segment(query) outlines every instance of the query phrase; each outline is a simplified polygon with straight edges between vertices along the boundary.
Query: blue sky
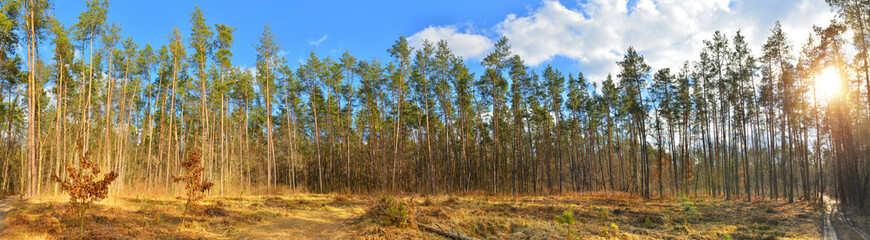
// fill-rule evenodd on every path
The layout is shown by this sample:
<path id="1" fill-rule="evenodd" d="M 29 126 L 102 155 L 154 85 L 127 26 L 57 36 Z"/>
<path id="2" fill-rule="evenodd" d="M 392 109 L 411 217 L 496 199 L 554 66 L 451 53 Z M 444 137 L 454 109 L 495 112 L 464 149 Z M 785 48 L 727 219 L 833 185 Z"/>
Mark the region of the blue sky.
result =
<path id="1" fill-rule="evenodd" d="M 165 44 L 173 28 L 178 27 L 186 38 L 190 33 L 190 14 L 196 5 L 201 8 L 208 23 L 213 24 L 219 23 L 237 28 L 234 34 L 235 42 L 232 50 L 235 64 L 249 67 L 254 65 L 256 53 L 254 47 L 266 24 L 270 24 L 273 32 L 278 39 L 285 57 L 295 66 L 299 59 L 307 59 L 309 52 L 313 50 L 320 56 L 328 55 L 338 57 L 346 50 L 359 59 L 369 59 L 376 56 L 383 63 L 390 57 L 385 51 L 400 36 L 408 36 L 431 25 L 450 25 L 459 24 L 488 26 L 498 23 L 509 13 L 522 12 L 540 3 L 534 1 L 376 1 L 226 1 L 166 0 L 147 1 L 110 1 L 108 19 L 122 26 L 122 35 L 129 36 L 142 45 L 147 42 L 153 46 Z M 65 25 L 70 26 L 78 21 L 77 16 L 86 9 L 85 1 L 55 1 L 55 14 Z"/>
<path id="2" fill-rule="evenodd" d="M 834 15 L 823 0 L 774 1 L 770 0 L 702 0 L 692 1 L 670 0 L 496 1 L 492 0 L 458 1 L 242 1 L 153 0 L 149 1 L 110 1 L 108 21 L 118 23 L 122 28 L 122 35 L 131 37 L 141 45 L 148 43 L 155 47 L 168 42 L 168 35 L 176 26 L 188 37 L 190 14 L 196 5 L 202 8 L 208 24 L 218 23 L 236 27 L 233 64 L 249 67 L 254 65 L 256 44 L 265 24 L 270 24 L 281 45 L 282 53 L 294 67 L 313 50 L 321 57 L 330 56 L 339 57 L 346 49 L 359 59 L 378 58 L 382 63 L 390 59 L 385 50 L 400 36 L 407 36 L 415 46 L 423 39 L 447 39 L 451 48 L 469 62 L 472 70 L 480 71 L 479 62 L 500 35 L 508 36 L 513 50 L 539 71 L 549 63 L 570 74 L 581 71 L 594 81 L 601 81 L 607 73 L 617 74 L 615 63 L 629 46 L 633 46 L 642 53 L 653 68 L 678 67 L 685 60 L 694 60 L 702 47 L 702 40 L 711 38 L 714 30 L 721 30 L 730 37 L 738 30 L 742 31 L 757 55 L 775 21 L 780 20 L 786 32 L 798 49 L 814 25 L 825 26 Z M 85 8 L 85 1 L 55 1 L 55 15 L 67 26 L 75 24 L 78 16 Z"/>

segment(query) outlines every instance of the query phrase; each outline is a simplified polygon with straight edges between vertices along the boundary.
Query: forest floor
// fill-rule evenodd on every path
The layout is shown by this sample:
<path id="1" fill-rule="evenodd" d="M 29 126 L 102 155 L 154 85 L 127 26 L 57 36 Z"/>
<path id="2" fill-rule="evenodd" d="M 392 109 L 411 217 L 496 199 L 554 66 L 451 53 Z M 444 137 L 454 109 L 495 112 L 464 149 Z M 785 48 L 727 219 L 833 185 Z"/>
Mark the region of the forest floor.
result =
<path id="1" fill-rule="evenodd" d="M 399 198 L 347 195 L 291 194 L 278 196 L 207 198 L 188 216 L 183 216 L 185 200 L 178 198 L 113 197 L 94 204 L 83 220 L 85 239 L 439 239 L 438 235 L 416 228 L 418 222 L 477 239 L 819 239 L 824 225 L 822 210 L 807 203 L 794 203 L 759 201 L 751 203 L 705 198 L 650 200 L 621 196 L 560 195 L 556 196 L 431 196 L 409 195 Z M 12 202 L 15 208 L 7 216 L 0 237 L 6 239 L 80 239 L 80 221 L 69 213 L 70 207 L 64 198 Z M 411 219 L 410 224 L 397 219 L 396 214 Z M 383 215 L 384 210 L 395 215 Z"/>

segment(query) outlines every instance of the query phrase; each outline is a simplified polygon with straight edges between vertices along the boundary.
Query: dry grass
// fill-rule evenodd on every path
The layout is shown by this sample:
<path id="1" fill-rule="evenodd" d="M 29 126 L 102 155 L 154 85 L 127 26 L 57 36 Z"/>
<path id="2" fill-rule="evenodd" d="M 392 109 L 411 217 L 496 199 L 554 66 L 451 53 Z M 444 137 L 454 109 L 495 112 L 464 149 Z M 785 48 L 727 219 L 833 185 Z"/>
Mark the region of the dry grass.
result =
<path id="1" fill-rule="evenodd" d="M 729 202 L 704 198 L 687 201 L 676 199 L 644 201 L 633 197 L 601 194 L 503 197 L 479 195 L 457 196 L 428 196 L 410 195 L 395 199 L 408 208 L 408 217 L 416 223 L 424 223 L 479 239 L 726 239 L 814 239 L 819 237 L 820 211 L 804 203 L 787 204 L 782 202 Z M 176 198 L 113 197 L 95 205 L 85 220 L 86 239 L 438 239 L 438 235 L 418 230 L 414 224 L 390 224 L 377 213 L 375 197 L 354 195 L 290 194 L 281 196 L 208 197 L 194 211 L 196 218 L 182 216 L 184 202 Z M 0 239 L 78 239 L 78 223 L 65 215 L 69 207 L 62 199 L 44 199 L 40 201 L 15 202 L 16 209 L 8 215 Z M 574 224 L 558 223 L 555 216 L 563 216 L 567 210 L 573 215 Z"/>
<path id="2" fill-rule="evenodd" d="M 670 199 L 645 201 L 625 196 L 584 195 L 500 197 L 491 196 L 427 197 L 421 198 L 416 196 L 403 198 L 414 210 L 414 219 L 418 222 L 438 226 L 444 229 L 479 239 L 730 239 L 813 239 L 819 238 L 820 212 L 808 204 L 761 201 L 752 203 L 732 202 L 709 199 L 698 199 L 686 201 Z M 385 226 L 372 220 L 359 223 L 361 235 L 399 239 L 411 238 L 428 239 L 435 236 L 401 227 Z M 557 223 L 556 216 L 562 216 L 569 210 L 575 221 L 572 225 Z M 694 210 L 689 210 L 689 201 L 694 205 Z"/>
<path id="3" fill-rule="evenodd" d="M 115 197 L 96 204 L 85 218 L 85 239 L 259 239 L 270 238 L 274 239 L 299 238 L 303 236 L 329 236 L 334 233 L 342 233 L 340 226 L 348 225 L 343 221 L 355 218 L 354 208 L 360 204 L 346 199 L 342 208 L 336 208 L 326 204 L 334 199 L 330 196 L 306 194 L 280 197 L 260 197 L 206 198 L 199 207 L 195 208 L 189 216 L 183 216 L 185 201 L 175 198 L 139 198 Z M 15 208 L 7 217 L 0 238 L 9 239 L 80 239 L 77 219 L 68 217 L 69 206 L 62 198 L 35 200 L 14 202 Z"/>

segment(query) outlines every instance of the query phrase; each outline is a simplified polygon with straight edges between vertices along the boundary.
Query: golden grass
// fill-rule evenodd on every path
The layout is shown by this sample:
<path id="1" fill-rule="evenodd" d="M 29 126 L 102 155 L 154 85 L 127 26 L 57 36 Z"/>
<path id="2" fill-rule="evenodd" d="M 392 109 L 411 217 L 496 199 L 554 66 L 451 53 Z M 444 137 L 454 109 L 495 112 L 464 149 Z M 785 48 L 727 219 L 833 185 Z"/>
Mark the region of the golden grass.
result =
<path id="1" fill-rule="evenodd" d="M 417 223 L 423 223 L 479 239 L 725 239 L 813 239 L 819 237 L 819 211 L 808 204 L 762 201 L 750 203 L 725 201 L 707 198 L 695 198 L 690 201 L 697 212 L 691 211 L 689 202 L 678 199 L 643 200 L 623 194 L 585 193 L 553 196 L 502 196 L 486 195 L 428 196 L 412 194 L 396 198 L 409 209 L 408 217 Z M 379 196 L 315 194 L 287 194 L 270 196 L 207 197 L 195 211 L 196 218 L 182 216 L 184 201 L 176 197 L 142 197 L 130 196 L 112 197 L 96 204 L 89 212 L 84 222 L 86 239 L 431 239 L 440 237 L 431 233 L 420 231 L 412 224 L 395 225 L 386 223 L 373 213 Z M 78 222 L 66 215 L 66 198 L 42 198 L 37 200 L 18 201 L 6 219 L 0 239 L 79 239 Z M 562 216 L 567 211 L 573 214 L 574 224 L 557 223 L 556 216 Z"/>
<path id="2" fill-rule="evenodd" d="M 587 239 L 728 239 L 814 239 L 819 237 L 819 211 L 805 203 L 790 204 L 766 201 L 753 203 L 729 202 L 714 199 L 700 198 L 693 201 L 698 213 L 691 213 L 686 210 L 687 203 L 675 199 L 648 200 L 610 195 L 565 194 L 560 196 L 538 196 L 504 197 L 488 196 L 424 197 L 414 196 L 403 198 L 414 210 L 414 219 L 419 222 L 439 226 L 444 229 L 480 239 L 562 239 L 566 238 Z M 405 238 L 407 234 L 403 229 L 369 227 L 362 230 L 364 234 Z M 566 211 L 571 211 L 576 222 L 572 224 L 561 224 L 556 221 L 556 216 L 560 216 Z M 420 238 L 430 238 L 425 234 L 416 234 Z"/>

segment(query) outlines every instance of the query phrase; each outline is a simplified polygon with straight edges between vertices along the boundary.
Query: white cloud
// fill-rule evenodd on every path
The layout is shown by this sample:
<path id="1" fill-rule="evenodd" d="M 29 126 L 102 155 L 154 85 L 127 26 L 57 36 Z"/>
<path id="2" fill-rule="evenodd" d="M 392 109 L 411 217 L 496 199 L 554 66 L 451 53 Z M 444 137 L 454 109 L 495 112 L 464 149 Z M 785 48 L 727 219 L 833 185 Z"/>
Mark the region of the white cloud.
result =
<path id="1" fill-rule="evenodd" d="M 309 40 L 308 44 L 317 47 L 323 42 L 326 40 L 327 40 L 328 36 L 327 34 L 324 34 L 322 37 L 316 40 Z"/>
<path id="2" fill-rule="evenodd" d="M 730 38 L 740 29 L 756 55 L 760 54 L 761 45 L 765 42 L 775 21 L 780 20 L 788 37 L 797 50 L 812 31 L 812 25 L 826 26 L 835 15 L 823 0 L 772 1 L 768 0 L 638 0 L 631 7 L 626 0 L 588 0 L 570 7 L 556 1 L 544 0 L 541 5 L 525 14 L 510 14 L 493 28 L 496 33 L 507 36 L 513 52 L 523 57 L 527 64 L 536 66 L 547 63 L 557 55 L 574 60 L 581 70 L 594 81 L 601 81 L 609 73 L 618 74 L 616 62 L 621 59 L 626 49 L 631 45 L 645 56 L 646 61 L 655 69 L 667 67 L 677 68 L 686 60 L 695 60 L 703 46 L 703 39 L 710 39 L 716 30 L 720 30 Z M 413 36 L 431 36 L 439 33 L 450 36 L 458 35 L 453 26 L 430 26 Z M 482 35 L 466 33 L 462 37 L 483 42 Z M 486 53 L 474 54 L 480 56 Z"/>
<path id="3" fill-rule="evenodd" d="M 493 45 L 493 41 L 484 36 L 468 32 L 458 32 L 456 26 L 430 26 L 421 31 L 416 33 L 408 38 L 410 44 L 418 50 L 423 44 L 423 40 L 428 40 L 434 44 L 443 39 L 447 42 L 449 47 L 453 53 L 466 59 L 471 58 L 476 58 L 481 57 L 488 52 Z"/>

